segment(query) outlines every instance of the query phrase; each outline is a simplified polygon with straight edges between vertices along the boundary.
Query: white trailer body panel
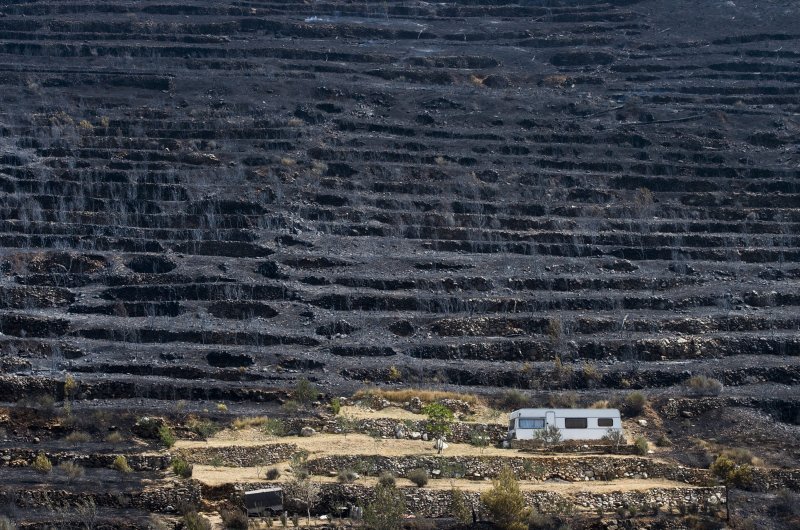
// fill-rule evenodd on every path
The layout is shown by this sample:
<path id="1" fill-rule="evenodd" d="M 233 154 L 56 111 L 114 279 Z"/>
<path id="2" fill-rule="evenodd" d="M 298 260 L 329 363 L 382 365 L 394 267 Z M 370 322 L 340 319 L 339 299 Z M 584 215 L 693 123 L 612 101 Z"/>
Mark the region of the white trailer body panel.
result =
<path id="1" fill-rule="evenodd" d="M 599 440 L 608 433 L 609 429 L 622 431 L 621 415 L 618 409 L 519 409 L 509 414 L 509 424 L 508 435 L 509 439 L 527 440 L 534 439 L 537 433 L 552 425 L 560 430 L 562 440 Z"/>

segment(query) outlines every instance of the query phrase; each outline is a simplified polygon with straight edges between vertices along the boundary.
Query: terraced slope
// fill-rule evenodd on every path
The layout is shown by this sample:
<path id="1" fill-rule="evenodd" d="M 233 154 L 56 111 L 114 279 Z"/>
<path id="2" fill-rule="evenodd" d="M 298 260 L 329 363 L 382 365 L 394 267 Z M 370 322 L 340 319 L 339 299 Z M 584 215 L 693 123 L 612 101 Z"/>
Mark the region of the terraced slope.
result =
<path id="1" fill-rule="evenodd" d="M 110 0 L 102 3 L 4 2 L 0 22 L 0 253 L 0 368 L 7 374 L 36 373 L 40 378 L 3 377 L 0 386 L 9 400 L 60 385 L 62 368 L 77 374 L 83 397 L 270 401 L 302 374 L 334 392 L 370 381 L 554 390 L 674 387 L 698 372 L 721 379 L 730 395 L 794 401 L 798 379 L 800 280 L 800 120 L 798 7 L 789 1 L 710 3 L 640 1 L 493 2 L 138 2 Z"/>

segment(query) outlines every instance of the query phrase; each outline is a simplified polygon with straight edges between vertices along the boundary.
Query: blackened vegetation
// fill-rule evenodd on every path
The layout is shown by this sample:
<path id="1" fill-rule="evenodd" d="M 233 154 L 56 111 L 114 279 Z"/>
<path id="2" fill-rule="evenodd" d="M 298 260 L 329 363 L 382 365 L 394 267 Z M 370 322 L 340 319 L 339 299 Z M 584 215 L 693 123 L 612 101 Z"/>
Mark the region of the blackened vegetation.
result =
<path id="1" fill-rule="evenodd" d="M 265 7 L 216 2 L 201 6 L 146 6 L 113 0 L 100 4 L 12 3 L 2 8 L 0 55 L 12 68 L 0 78 L 0 354 L 5 372 L 36 373 L 51 381 L 62 368 L 80 373 L 93 397 L 118 399 L 223 396 L 258 402 L 275 387 L 289 388 L 301 370 L 328 389 L 346 391 L 364 382 L 457 385 L 491 393 L 499 386 L 546 392 L 574 390 L 602 396 L 635 388 L 682 395 L 690 378 L 701 374 L 723 384 L 720 399 L 755 394 L 780 422 L 795 423 L 800 346 L 800 171 L 798 167 L 798 43 L 795 7 L 722 2 L 686 9 L 655 1 L 343 5 L 293 2 Z M 17 383 L 8 386 L 10 401 L 29 391 Z"/>

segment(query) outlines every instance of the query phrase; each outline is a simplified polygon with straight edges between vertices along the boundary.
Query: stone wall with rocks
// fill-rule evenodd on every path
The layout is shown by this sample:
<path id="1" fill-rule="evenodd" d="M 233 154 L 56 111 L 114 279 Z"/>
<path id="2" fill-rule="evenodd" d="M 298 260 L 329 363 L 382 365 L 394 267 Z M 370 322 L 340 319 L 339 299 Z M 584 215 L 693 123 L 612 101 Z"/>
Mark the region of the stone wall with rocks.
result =
<path id="1" fill-rule="evenodd" d="M 442 456 L 437 455 L 389 457 L 374 455 L 334 455 L 309 460 L 309 468 L 315 474 L 330 475 L 341 470 L 351 470 L 364 475 L 375 476 L 386 470 L 398 476 L 405 476 L 411 469 L 424 468 L 433 478 L 467 478 L 482 479 L 495 477 L 504 466 L 509 466 L 515 473 L 518 479 L 542 481 L 556 479 L 572 482 L 634 478 L 640 479 L 657 478 L 672 480 L 694 485 L 707 485 L 714 482 L 709 470 L 689 468 L 645 458 L 617 456 L 554 457 Z"/>
<path id="2" fill-rule="evenodd" d="M 387 438 L 414 439 L 427 438 L 431 435 L 427 432 L 425 420 L 414 421 L 385 418 L 370 419 L 357 419 L 355 425 L 348 431 L 381 436 Z M 494 424 L 454 422 L 451 425 L 451 433 L 446 436 L 447 441 L 457 443 L 468 443 L 475 435 L 486 436 L 490 445 L 497 445 L 505 439 L 507 431 L 505 426 Z M 335 420 L 324 423 L 320 428 L 323 432 L 341 433 L 345 430 L 339 422 Z"/>
<path id="3" fill-rule="evenodd" d="M 135 471 L 154 471 L 166 469 L 170 466 L 172 457 L 168 455 L 129 454 L 121 453 L 81 453 L 65 451 L 40 451 L 18 448 L 2 448 L 0 452 L 0 466 L 21 467 L 30 465 L 38 455 L 43 453 L 55 466 L 63 462 L 70 461 L 87 468 L 106 468 L 111 467 L 116 457 L 120 455 L 125 456 L 129 466 Z"/>
<path id="4" fill-rule="evenodd" d="M 61 489 L 51 489 L 43 488 L 10 490 L 0 488 L 0 506 L 14 502 L 19 508 L 42 508 L 50 505 L 70 508 L 91 499 L 98 508 L 136 508 L 159 513 L 174 513 L 181 504 L 200 505 L 202 496 L 199 482 L 192 480 L 178 480 L 137 491 L 119 491 L 115 492 L 101 491 L 68 491 Z"/>
<path id="5" fill-rule="evenodd" d="M 790 489 L 796 491 L 800 491 L 800 470 L 796 469 L 770 469 L 753 467 L 752 470 L 752 484 L 748 489 L 755 491 L 775 491 L 783 489 Z"/>
<path id="6" fill-rule="evenodd" d="M 551 491 L 525 491 L 524 495 L 528 504 L 543 513 L 553 513 L 561 511 L 567 505 L 579 511 L 610 513 L 620 508 L 633 509 L 641 513 L 656 510 L 669 513 L 678 512 L 684 507 L 691 507 L 701 512 L 714 512 L 726 502 L 725 487 L 710 487 L 656 488 L 638 491 L 615 491 L 599 493 L 587 492 L 578 492 L 573 495 L 562 494 Z M 313 511 L 319 514 L 337 514 L 340 507 L 355 506 L 365 506 L 375 497 L 372 487 L 360 484 L 323 483 L 322 487 L 321 500 Z M 407 487 L 400 489 L 404 496 L 408 512 L 424 517 L 449 517 L 452 495 L 451 489 L 434 489 Z M 478 511 L 482 511 L 479 492 L 464 491 L 467 503 Z M 242 490 L 254 490 L 269 484 L 243 484 Z M 302 507 L 287 499 L 287 506 L 299 511 Z M 235 502 L 241 502 L 240 491 L 230 499 Z"/>
<path id="7" fill-rule="evenodd" d="M 626 444 L 616 447 L 608 443 L 599 443 L 595 442 L 583 443 L 577 441 L 573 441 L 569 443 L 560 443 L 556 445 L 548 447 L 543 446 L 541 442 L 534 440 L 512 440 L 510 445 L 512 449 L 516 449 L 525 452 L 549 454 L 554 453 L 578 453 L 589 454 L 593 453 L 606 454 L 631 455 L 636 454 L 637 449 L 635 445 L 630 444 Z"/>
<path id="8" fill-rule="evenodd" d="M 261 465 L 270 465 L 288 460 L 300 449 L 295 444 L 281 443 L 247 446 L 199 447 L 176 449 L 175 453 L 192 464 L 207 465 L 219 465 L 229 467 L 251 467 Z"/>

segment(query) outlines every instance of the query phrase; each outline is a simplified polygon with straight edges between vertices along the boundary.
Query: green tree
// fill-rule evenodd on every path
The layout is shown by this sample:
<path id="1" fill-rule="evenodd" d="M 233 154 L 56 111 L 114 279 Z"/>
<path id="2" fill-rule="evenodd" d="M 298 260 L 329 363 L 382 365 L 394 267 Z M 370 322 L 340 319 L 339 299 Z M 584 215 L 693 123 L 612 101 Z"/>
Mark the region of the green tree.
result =
<path id="1" fill-rule="evenodd" d="M 166 425 L 162 425 L 158 431 L 158 435 L 161 442 L 165 447 L 170 448 L 176 443 L 176 438 L 173 432 L 170 427 Z"/>
<path id="2" fill-rule="evenodd" d="M 436 403 L 430 403 L 421 410 L 428 418 L 426 425 L 426 430 L 435 437 L 442 437 L 451 433 L 451 425 L 454 420 L 454 415 L 452 410 L 442 404 Z"/>
<path id="3" fill-rule="evenodd" d="M 318 503 L 321 498 L 321 485 L 311 479 L 310 475 L 306 473 L 302 473 L 293 477 L 285 486 L 290 497 L 297 499 L 305 506 L 307 513 L 307 522 L 310 528 L 311 522 L 311 512 L 313 507 Z"/>
<path id="4" fill-rule="evenodd" d="M 488 512 L 492 521 L 503 530 L 526 530 L 526 522 L 530 512 L 530 508 L 526 506 L 526 503 L 514 474 L 510 467 L 506 466 L 500 472 L 497 478 L 493 480 L 493 487 L 481 494 L 481 500 Z"/>
<path id="5" fill-rule="evenodd" d="M 304 378 L 298 381 L 294 389 L 293 394 L 294 400 L 304 407 L 308 407 L 314 401 L 319 397 L 319 391 L 316 386 L 311 383 L 308 379 Z"/>
<path id="6" fill-rule="evenodd" d="M 403 495 L 394 485 L 380 483 L 375 489 L 375 497 L 373 501 L 367 505 L 364 511 L 364 520 L 369 528 L 373 530 L 398 530 L 401 526 L 403 516 L 406 510 L 405 501 Z"/>

